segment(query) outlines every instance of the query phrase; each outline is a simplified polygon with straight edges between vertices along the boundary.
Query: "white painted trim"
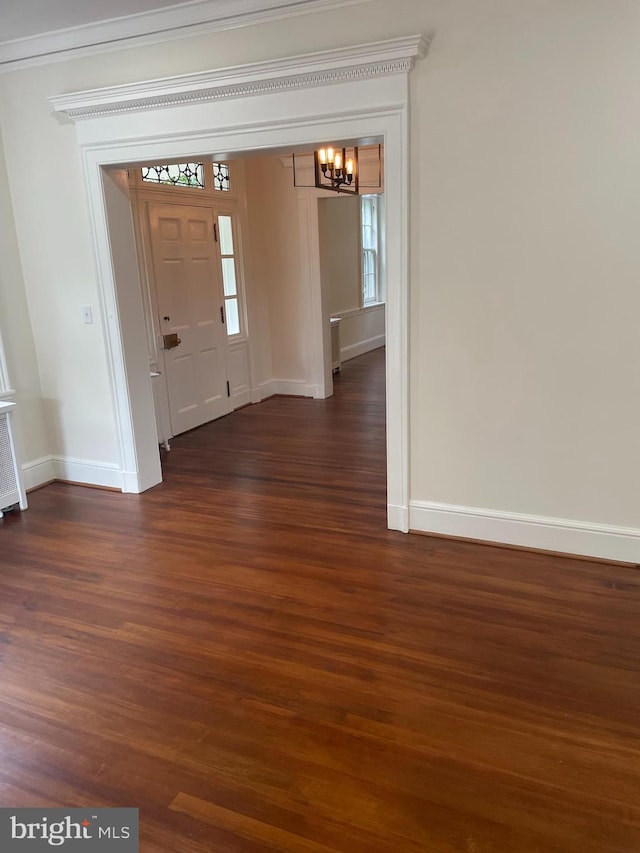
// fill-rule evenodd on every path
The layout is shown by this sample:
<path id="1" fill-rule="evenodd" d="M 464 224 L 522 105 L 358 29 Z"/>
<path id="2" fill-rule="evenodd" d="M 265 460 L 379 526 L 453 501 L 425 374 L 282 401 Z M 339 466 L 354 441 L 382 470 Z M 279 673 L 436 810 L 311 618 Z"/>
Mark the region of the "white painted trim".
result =
<path id="1" fill-rule="evenodd" d="M 14 389 L 8 388 L 9 389 L 0 392 L 0 401 L 12 401 L 16 393 Z"/>
<path id="2" fill-rule="evenodd" d="M 55 479 L 70 481 L 75 483 L 107 487 L 123 490 L 123 474 L 118 464 L 60 456 L 52 456 L 55 470 Z"/>
<path id="3" fill-rule="evenodd" d="M 341 361 L 344 362 L 379 348 L 385 345 L 385 335 L 382 334 L 368 339 L 363 340 L 351 345 L 341 348 Z"/>
<path id="4" fill-rule="evenodd" d="M 49 455 L 24 463 L 21 467 L 23 475 L 25 490 L 28 491 L 56 480 L 66 480 L 81 484 L 109 487 L 125 491 L 137 491 L 137 478 L 130 473 L 123 472 L 118 464 L 60 456 Z"/>
<path id="5" fill-rule="evenodd" d="M 232 411 L 244 406 L 252 402 L 251 397 L 251 391 L 247 388 L 239 392 L 232 394 L 231 399 L 233 408 Z"/>
<path id="6" fill-rule="evenodd" d="M 122 191 L 125 184 L 124 176 L 103 171 L 97 162 L 90 164 L 84 157 L 85 178 L 91 203 L 89 210 L 99 275 L 106 275 L 104 264 L 108 263 L 110 287 L 99 286 L 100 310 L 107 323 L 103 330 L 113 401 L 113 409 L 121 461 L 121 486 L 124 492 L 140 493 L 162 481 L 153 392 L 150 373 L 135 240 L 129 198 Z M 126 222 L 132 229 L 127 233 Z"/>
<path id="7" fill-rule="evenodd" d="M 63 112 L 75 120 L 159 107 L 176 106 L 250 95 L 256 95 L 338 83 L 409 72 L 417 58 L 424 56 L 430 41 L 420 34 L 378 42 L 324 51 L 276 60 L 242 65 L 204 72 L 53 96 L 48 99 L 55 112 Z"/>
<path id="8" fill-rule="evenodd" d="M 409 508 L 406 506 L 402 506 L 391 504 L 387 504 L 387 521 L 389 529 L 396 530 L 405 533 L 409 532 Z"/>
<path id="9" fill-rule="evenodd" d="M 272 387 L 272 380 L 267 380 L 262 382 L 256 387 L 252 389 L 252 403 L 258 403 L 272 396 L 276 393 Z"/>
<path id="10" fill-rule="evenodd" d="M 314 397 L 314 386 L 310 385 L 304 380 L 294 380 L 272 379 L 259 384 L 257 391 L 259 399 L 253 399 L 252 402 L 260 402 L 275 395 L 310 397 Z M 254 397 L 256 396 L 254 391 Z"/>
<path id="11" fill-rule="evenodd" d="M 56 469 L 53 456 L 47 455 L 22 464 L 23 480 L 26 492 L 53 481 L 56 479 Z"/>
<path id="12" fill-rule="evenodd" d="M 309 383 L 313 388 L 312 397 L 322 399 L 333 396 L 333 382 L 330 357 L 331 349 L 330 328 L 324 320 L 328 313 L 327 298 L 320 271 L 320 253 L 318 211 L 318 196 L 316 191 L 307 189 L 298 189 L 297 193 L 298 199 L 298 217 L 300 240 L 300 284 L 308 315 L 309 343 L 306 370 Z"/>
<path id="13" fill-rule="evenodd" d="M 194 37 L 214 32 L 243 27 L 300 15 L 332 10 L 345 6 L 368 2 L 368 0 L 192 0 L 164 8 L 112 18 L 72 27 L 0 42 L 0 70 L 9 70 L 132 47 L 154 44 L 183 37 Z"/>
<path id="14" fill-rule="evenodd" d="M 5 351 L 4 349 L 1 329 L 0 331 L 0 399 L 8 399 L 15 393 L 11 389 L 11 385 L 8 370 Z"/>
<path id="15" fill-rule="evenodd" d="M 640 563 L 640 529 L 517 513 L 422 501 L 411 501 L 408 527 L 413 531 L 440 534 L 565 553 L 633 563 Z"/>
<path id="16" fill-rule="evenodd" d="M 409 150 L 409 79 L 407 73 L 402 81 L 404 92 L 404 105 L 397 117 L 398 121 L 384 136 L 384 174 L 386 223 L 383 251 L 386 259 L 382 284 L 386 297 L 385 320 L 386 348 L 386 431 L 388 527 L 408 532 L 410 482 L 409 445 L 409 212 L 410 205 L 409 182 L 410 163 Z M 387 181 L 387 174 L 395 176 L 393 181 Z"/>
<path id="17" fill-rule="evenodd" d="M 160 482 L 161 477 L 151 393 L 145 393 L 149 377 L 148 355 L 144 347 L 144 359 L 135 349 L 144 337 L 143 309 L 132 302 L 134 289 L 128 286 L 135 260 L 112 256 L 110 229 L 122 230 L 118 209 L 114 215 L 108 199 L 112 182 L 107 167 L 192 155 L 196 151 L 227 151 L 238 157 L 249 152 L 308 147 L 323 138 L 349 139 L 378 138 L 385 144 L 385 169 L 394 175 L 394 181 L 385 183 L 388 226 L 386 236 L 388 279 L 386 308 L 387 442 L 387 489 L 390 527 L 407 530 L 409 497 L 408 324 L 409 141 L 408 124 L 409 94 L 408 67 L 401 74 L 393 63 L 388 74 L 373 78 L 350 77 L 331 84 L 329 99 L 321 72 L 306 80 L 307 90 L 276 89 L 268 94 L 162 107 L 153 105 L 144 111 L 99 115 L 77 123 L 76 128 L 84 168 L 90 222 L 94 240 L 101 308 L 105 321 L 105 346 L 112 385 L 114 416 L 117 427 L 124 490 L 140 492 Z M 322 303 L 315 294 L 310 311 L 316 329 L 327 319 L 317 310 Z M 305 376 L 311 394 L 319 397 L 321 390 L 313 375 Z M 421 50 L 427 40 L 411 37 L 415 50 Z M 310 56 L 311 67 L 318 68 L 318 54 Z"/>
<path id="18" fill-rule="evenodd" d="M 121 471 L 121 490 L 125 493 L 140 493 L 151 487 L 142 483 L 138 471 Z M 116 486 L 116 488 L 120 488 L 120 486 Z"/>

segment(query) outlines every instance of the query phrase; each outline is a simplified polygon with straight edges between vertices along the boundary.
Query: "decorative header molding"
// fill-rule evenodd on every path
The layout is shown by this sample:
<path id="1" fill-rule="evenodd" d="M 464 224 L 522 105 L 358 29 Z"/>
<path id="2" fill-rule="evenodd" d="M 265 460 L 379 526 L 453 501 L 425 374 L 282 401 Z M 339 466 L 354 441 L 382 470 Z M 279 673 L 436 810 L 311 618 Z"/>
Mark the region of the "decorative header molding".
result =
<path id="1" fill-rule="evenodd" d="M 53 110 L 65 113 L 74 120 L 159 107 L 173 106 L 227 98 L 323 85 L 331 83 L 383 76 L 410 71 L 416 59 L 425 56 L 430 40 L 421 34 L 384 41 L 204 72 L 49 97 Z"/>
<path id="2" fill-rule="evenodd" d="M 89 23 L 30 36 L 0 42 L 0 72 L 119 49 L 162 42 L 182 37 L 190 37 L 321 11 L 368 2 L 370 0 L 189 0 L 163 8 Z"/>

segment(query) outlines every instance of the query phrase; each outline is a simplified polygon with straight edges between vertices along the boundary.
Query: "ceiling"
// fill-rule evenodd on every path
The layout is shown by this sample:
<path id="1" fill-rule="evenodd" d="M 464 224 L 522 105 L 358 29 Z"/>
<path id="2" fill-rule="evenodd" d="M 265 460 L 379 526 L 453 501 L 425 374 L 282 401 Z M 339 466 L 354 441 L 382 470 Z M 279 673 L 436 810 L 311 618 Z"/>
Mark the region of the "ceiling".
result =
<path id="1" fill-rule="evenodd" d="M 100 21 L 147 12 L 173 6 L 182 6 L 191 7 L 199 4 L 191 1 L 177 4 L 174 0 L 89 0 L 11 0 L 0 0 L 1 42 L 38 35 L 57 30 L 90 24 Z"/>
<path id="2" fill-rule="evenodd" d="M 180 3 L 173 0 L 0 0 L 0 71 L 73 55 L 92 53 L 122 45 L 133 46 L 167 40 L 178 34 L 186 36 L 227 29 L 320 10 L 336 10 L 347 5 L 362 3 L 369 0 L 184 0 Z"/>

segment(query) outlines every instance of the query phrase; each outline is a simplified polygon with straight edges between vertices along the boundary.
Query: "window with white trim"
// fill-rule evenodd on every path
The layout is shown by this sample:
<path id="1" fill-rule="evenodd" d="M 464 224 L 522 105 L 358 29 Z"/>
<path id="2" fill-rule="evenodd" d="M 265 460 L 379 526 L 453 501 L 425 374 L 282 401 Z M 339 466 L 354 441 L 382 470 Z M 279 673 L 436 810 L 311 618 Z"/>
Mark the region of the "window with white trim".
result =
<path id="1" fill-rule="evenodd" d="M 187 187 L 205 189 L 204 174 L 204 164 L 200 162 L 192 162 L 161 165 L 163 164 L 143 166 L 141 170 L 142 181 L 146 183 L 153 183 L 163 185 Z"/>
<path id="2" fill-rule="evenodd" d="M 217 215 L 220 246 L 224 297 L 224 311 L 226 323 L 226 330 L 229 337 L 241 334 L 241 318 L 236 260 L 232 219 L 232 215 Z"/>
<path id="3" fill-rule="evenodd" d="M 140 169 L 140 176 L 143 183 L 152 184 L 168 187 L 176 187 L 186 189 L 211 189 L 215 191 L 230 192 L 230 168 L 228 163 L 214 162 L 210 163 L 205 161 L 167 164 L 152 164 L 144 166 Z"/>
<path id="4" fill-rule="evenodd" d="M 362 288 L 362 302 L 364 306 L 380 302 L 379 271 L 379 200 L 377 195 L 361 195 L 361 236 L 362 256 L 361 260 Z"/>

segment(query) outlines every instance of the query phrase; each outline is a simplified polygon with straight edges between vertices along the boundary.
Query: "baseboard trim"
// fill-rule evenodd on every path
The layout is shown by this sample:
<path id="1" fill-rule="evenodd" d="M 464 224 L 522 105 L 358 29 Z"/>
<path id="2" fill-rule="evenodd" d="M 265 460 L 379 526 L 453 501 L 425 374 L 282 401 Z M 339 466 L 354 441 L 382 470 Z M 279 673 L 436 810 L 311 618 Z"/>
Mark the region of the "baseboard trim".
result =
<path id="1" fill-rule="evenodd" d="M 640 529 L 590 523 L 551 517 L 538 516 L 432 502 L 412 501 L 409 510 L 409 529 L 416 532 L 437 534 L 469 539 L 613 561 L 636 564 L 640 563 Z"/>
<path id="2" fill-rule="evenodd" d="M 248 389 L 232 394 L 231 398 L 233 409 L 234 411 L 238 409 L 251 403 L 252 402 L 250 389 L 246 388 Z"/>
<path id="3" fill-rule="evenodd" d="M 259 388 L 260 402 L 274 395 L 314 397 L 314 389 L 303 380 L 285 380 L 273 379 L 260 384 Z"/>
<path id="4" fill-rule="evenodd" d="M 387 525 L 389 530 L 396 530 L 405 533 L 409 532 L 409 508 L 406 506 L 401 506 L 389 504 L 387 506 Z"/>
<path id="5" fill-rule="evenodd" d="M 341 359 L 343 362 L 359 356 L 379 348 L 385 345 L 385 335 L 383 334 L 341 348 Z"/>
<path id="6" fill-rule="evenodd" d="M 30 461 L 21 465 L 25 491 L 29 492 L 39 488 L 52 482 L 56 479 L 56 471 L 54 459 L 50 454 Z"/>
<path id="7" fill-rule="evenodd" d="M 117 464 L 65 457 L 53 457 L 55 466 L 55 479 L 72 483 L 89 485 L 114 489 L 121 491 L 123 487 L 123 473 Z"/>
<path id="8" fill-rule="evenodd" d="M 126 490 L 127 479 L 117 464 L 50 455 L 38 458 L 25 463 L 21 466 L 25 490 L 29 492 L 56 481 L 120 491 Z"/>
<path id="9" fill-rule="evenodd" d="M 123 493 L 123 488 L 94 484 L 86 482 L 76 481 L 64 479 L 57 479 L 53 482 L 68 485 L 78 486 L 84 488 L 110 492 Z"/>

